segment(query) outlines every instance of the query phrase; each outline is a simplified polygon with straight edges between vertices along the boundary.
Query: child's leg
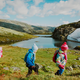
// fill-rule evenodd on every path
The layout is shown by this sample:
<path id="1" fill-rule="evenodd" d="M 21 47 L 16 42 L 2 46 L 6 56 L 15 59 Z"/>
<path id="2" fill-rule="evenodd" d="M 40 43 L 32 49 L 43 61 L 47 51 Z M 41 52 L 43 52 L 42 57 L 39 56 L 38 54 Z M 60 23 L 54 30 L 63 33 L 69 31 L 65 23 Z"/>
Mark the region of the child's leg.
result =
<path id="1" fill-rule="evenodd" d="M 32 72 L 32 68 L 30 67 L 28 68 L 28 72 L 26 76 L 26 77 L 30 75 Z"/>
<path id="2" fill-rule="evenodd" d="M 31 68 L 36 72 L 37 75 L 38 73 L 38 68 L 34 67 L 35 68 Z"/>
<path id="3" fill-rule="evenodd" d="M 64 71 L 65 70 L 59 67 L 60 71 L 59 69 L 59 74 L 62 75 L 62 74 Z"/>

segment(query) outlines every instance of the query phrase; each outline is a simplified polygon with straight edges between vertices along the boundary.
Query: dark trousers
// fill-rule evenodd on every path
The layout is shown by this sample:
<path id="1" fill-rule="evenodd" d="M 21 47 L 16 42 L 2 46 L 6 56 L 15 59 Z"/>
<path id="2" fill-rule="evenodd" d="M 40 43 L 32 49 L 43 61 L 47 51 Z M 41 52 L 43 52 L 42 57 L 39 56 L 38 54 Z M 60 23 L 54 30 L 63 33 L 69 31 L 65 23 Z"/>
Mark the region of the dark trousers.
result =
<path id="1" fill-rule="evenodd" d="M 26 75 L 30 75 L 32 72 L 33 69 L 36 73 L 37 75 L 38 73 L 38 68 L 34 67 L 35 68 L 29 67 L 28 68 L 28 74 Z"/>

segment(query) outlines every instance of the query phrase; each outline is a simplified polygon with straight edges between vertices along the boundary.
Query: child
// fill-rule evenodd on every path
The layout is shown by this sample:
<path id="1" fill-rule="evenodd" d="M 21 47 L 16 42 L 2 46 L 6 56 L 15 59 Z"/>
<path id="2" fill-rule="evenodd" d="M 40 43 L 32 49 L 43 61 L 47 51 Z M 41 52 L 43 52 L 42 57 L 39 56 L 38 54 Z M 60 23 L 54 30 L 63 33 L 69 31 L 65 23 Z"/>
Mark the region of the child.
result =
<path id="1" fill-rule="evenodd" d="M 0 58 L 3 57 L 2 52 L 2 47 L 0 47 Z"/>
<path id="2" fill-rule="evenodd" d="M 28 75 L 27 73 L 26 77 L 30 75 L 31 75 L 33 69 L 38 76 L 38 69 L 39 68 L 35 67 L 35 61 L 36 57 L 35 56 L 38 49 L 39 48 L 35 45 L 37 44 L 33 44 L 32 48 L 28 50 L 28 52 L 25 56 L 24 60 L 26 63 L 26 67 L 28 67 Z"/>
<path id="3" fill-rule="evenodd" d="M 65 65 L 67 61 L 67 56 L 68 44 L 67 46 L 66 42 L 64 42 L 58 52 L 56 59 L 56 63 L 60 70 L 59 70 L 54 74 L 57 75 L 62 75 L 62 74 L 64 71 Z"/>

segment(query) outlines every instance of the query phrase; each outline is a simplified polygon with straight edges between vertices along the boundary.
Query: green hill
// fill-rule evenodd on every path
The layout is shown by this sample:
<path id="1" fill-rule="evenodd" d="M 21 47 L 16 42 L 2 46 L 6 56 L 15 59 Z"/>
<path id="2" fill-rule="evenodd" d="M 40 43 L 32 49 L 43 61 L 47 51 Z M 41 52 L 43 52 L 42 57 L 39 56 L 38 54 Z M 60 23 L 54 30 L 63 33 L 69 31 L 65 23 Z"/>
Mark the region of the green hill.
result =
<path id="1" fill-rule="evenodd" d="M 52 27 L 46 26 L 47 27 L 42 26 L 38 26 L 30 25 L 29 24 L 17 21 L 10 20 L 0 19 L 0 26 L 5 27 L 3 28 L 7 28 L 21 32 L 23 32 L 31 34 L 49 34 L 53 32 L 55 28 L 56 27 Z"/>
<path id="2" fill-rule="evenodd" d="M 11 43 L 24 40 L 30 39 L 33 38 L 37 37 L 26 33 L 21 32 L 10 29 L 6 28 L 0 26 L 0 43 L 3 43 L 1 44 L 6 43 Z"/>

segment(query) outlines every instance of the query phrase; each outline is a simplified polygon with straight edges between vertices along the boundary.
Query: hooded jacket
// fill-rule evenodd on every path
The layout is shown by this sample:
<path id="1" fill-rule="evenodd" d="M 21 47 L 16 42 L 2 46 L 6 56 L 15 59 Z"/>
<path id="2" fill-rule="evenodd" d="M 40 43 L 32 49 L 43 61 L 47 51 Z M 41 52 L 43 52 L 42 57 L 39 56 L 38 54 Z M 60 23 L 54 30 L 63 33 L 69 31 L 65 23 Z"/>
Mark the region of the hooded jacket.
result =
<path id="1" fill-rule="evenodd" d="M 35 65 L 34 61 L 35 63 L 35 54 L 32 49 L 29 49 L 27 54 L 25 56 L 24 60 L 28 65 L 28 67 L 33 66 Z"/>
<path id="2" fill-rule="evenodd" d="M 57 55 L 56 62 L 57 66 L 58 66 L 64 69 L 65 65 L 67 61 L 67 55 L 68 54 L 64 53 L 60 48 L 59 51 Z"/>

